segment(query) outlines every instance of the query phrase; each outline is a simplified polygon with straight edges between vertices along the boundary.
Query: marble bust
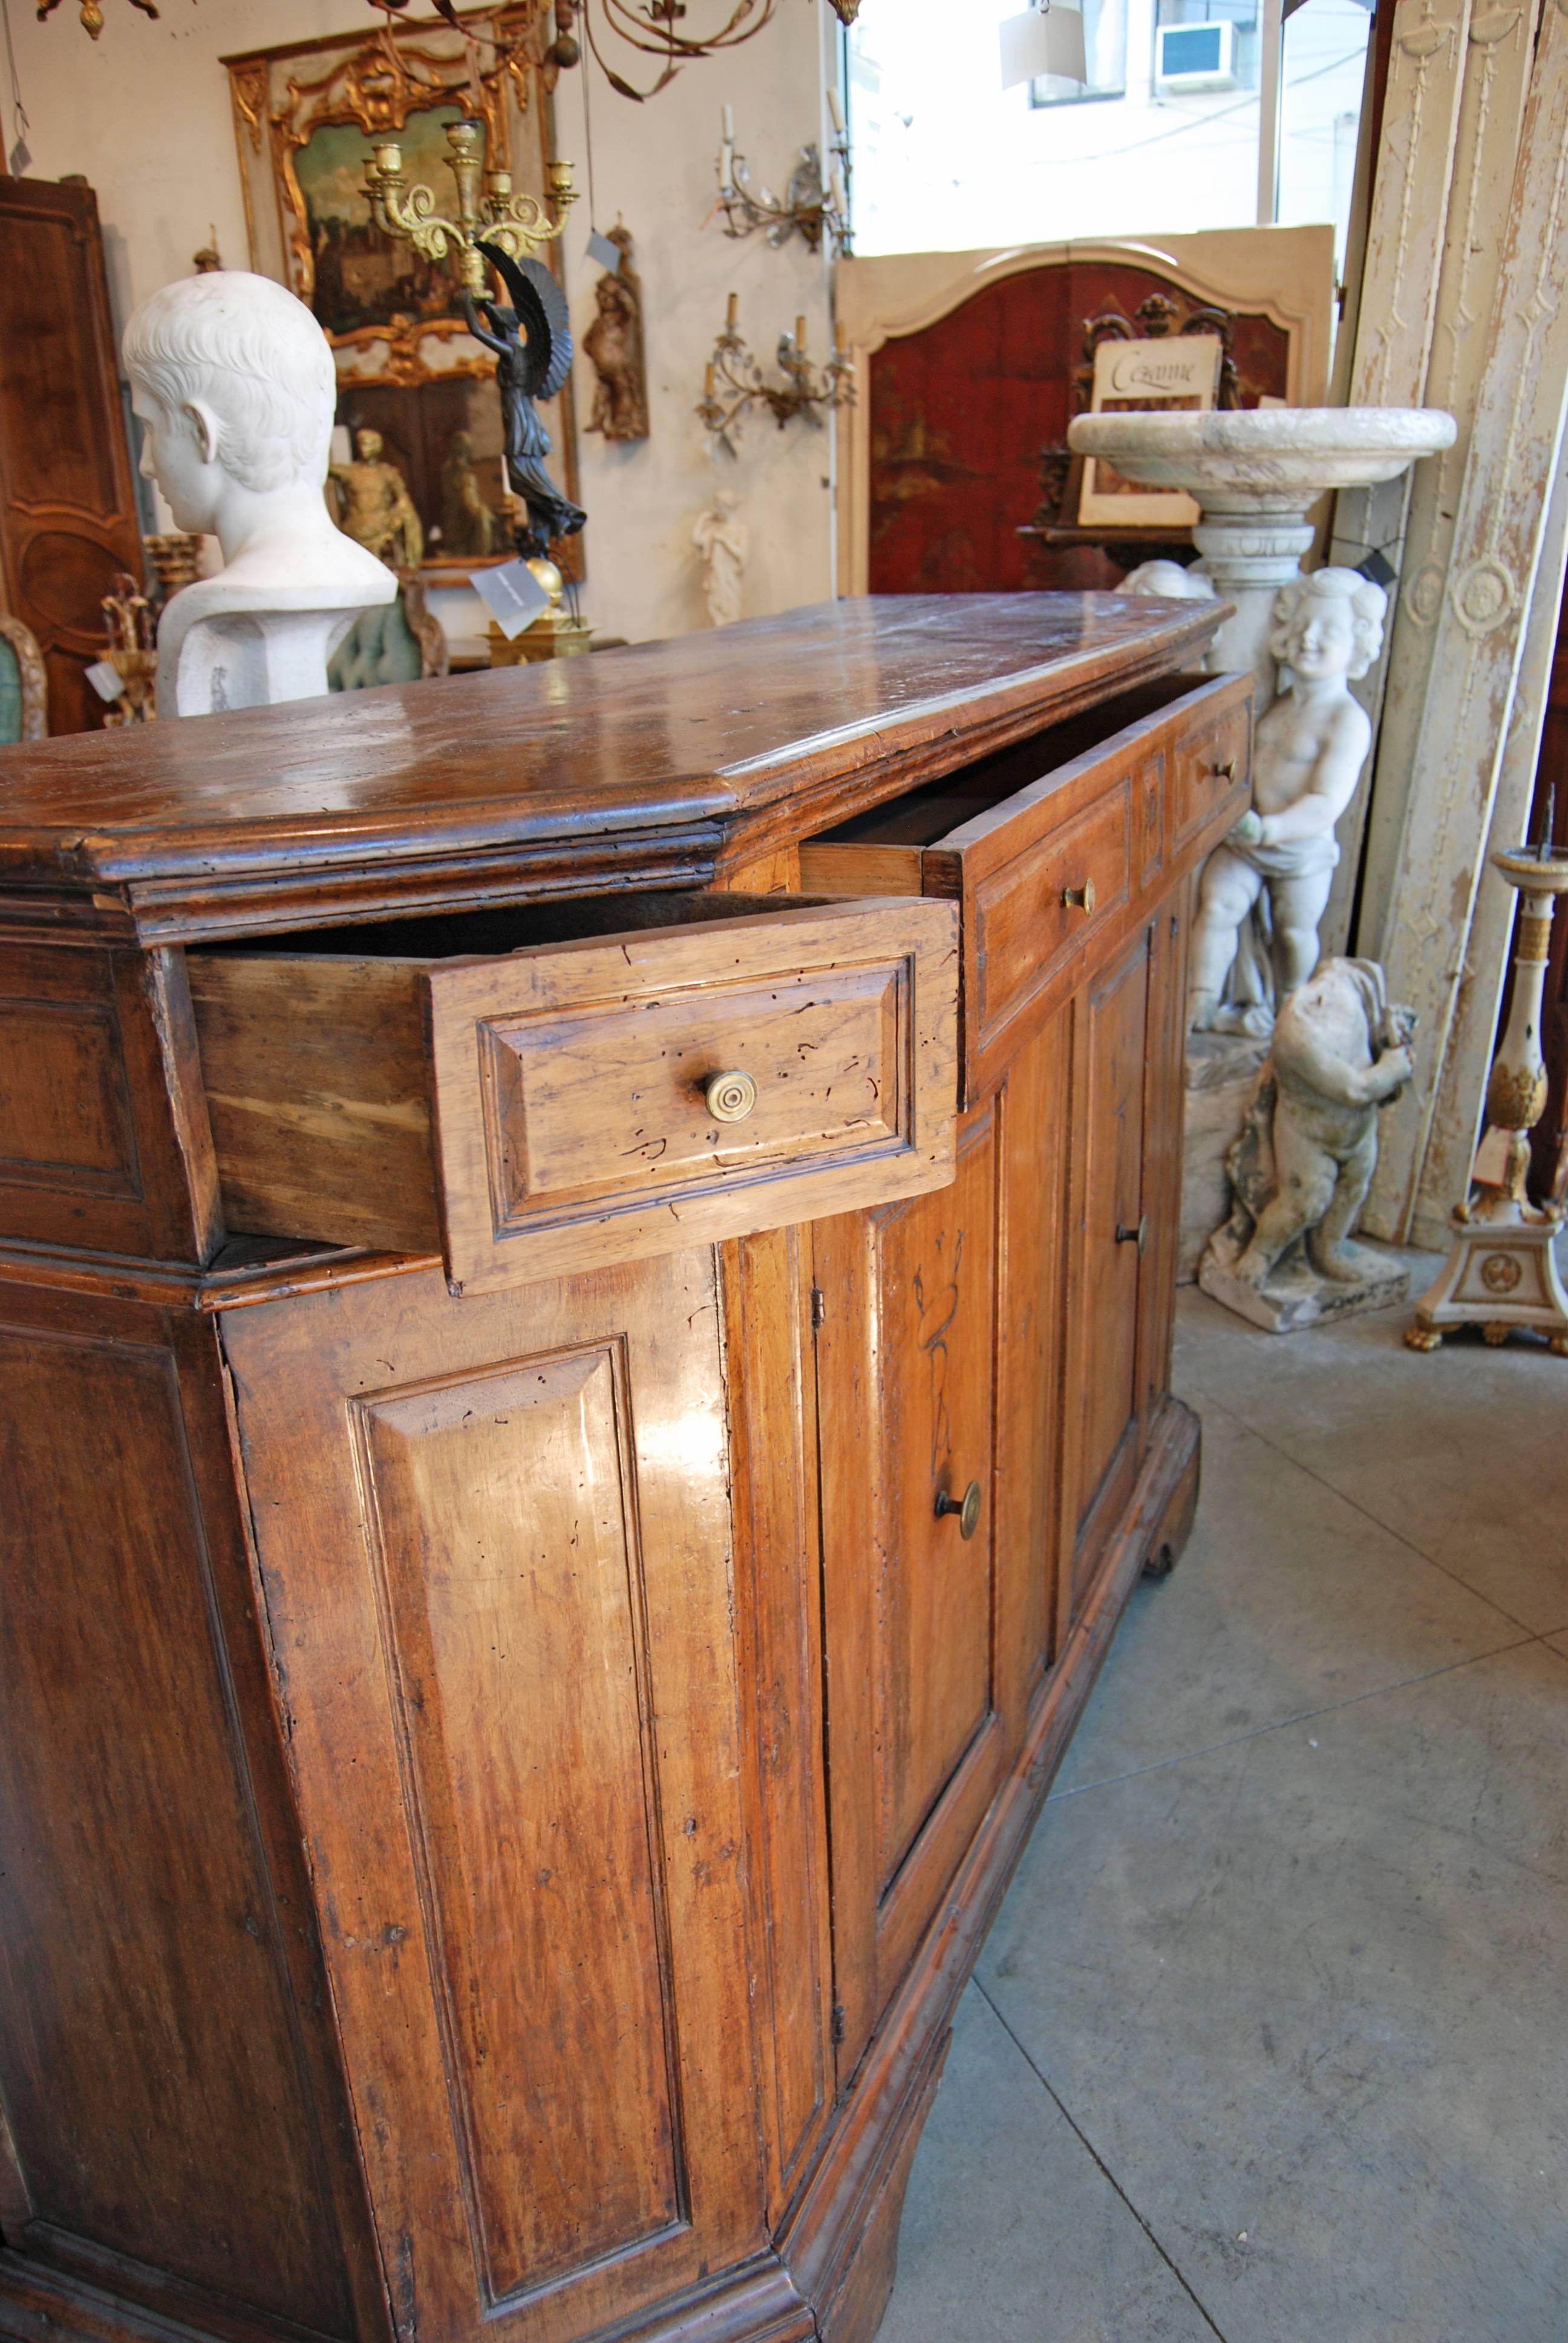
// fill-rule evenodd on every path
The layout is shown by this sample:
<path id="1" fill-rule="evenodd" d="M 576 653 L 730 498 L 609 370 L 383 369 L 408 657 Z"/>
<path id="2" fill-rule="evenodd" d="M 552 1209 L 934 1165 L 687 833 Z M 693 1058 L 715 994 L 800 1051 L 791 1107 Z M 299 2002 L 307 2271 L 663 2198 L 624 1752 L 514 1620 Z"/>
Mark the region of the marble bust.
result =
<path id="1" fill-rule="evenodd" d="M 1192 1029 L 1267 1033 L 1273 1020 L 1268 992 L 1281 1005 L 1312 975 L 1319 955 L 1318 926 L 1327 906 L 1339 852 L 1334 827 L 1350 802 L 1371 743 L 1371 720 L 1349 690 L 1350 680 L 1367 672 L 1381 647 L 1386 594 L 1353 570 L 1329 567 L 1289 582 L 1276 595 L 1270 652 L 1290 673 L 1290 688 L 1272 702 L 1258 722 L 1253 761 L 1253 804 L 1204 866 L 1192 947 L 1188 1021 Z M 1266 937 L 1243 933 L 1265 894 L 1271 923 Z"/>
<path id="2" fill-rule="evenodd" d="M 122 343 L 134 410 L 144 428 L 143 473 L 156 479 L 181 531 L 216 535 L 225 564 L 216 576 L 189 584 L 166 604 L 159 628 L 158 704 L 161 715 L 186 715 L 326 694 L 327 659 L 359 612 L 394 599 L 397 581 L 384 565 L 335 526 L 323 501 L 337 387 L 332 353 L 322 330 L 306 306 L 276 282 L 246 272 L 217 270 L 175 282 L 154 294 L 130 318 Z"/>

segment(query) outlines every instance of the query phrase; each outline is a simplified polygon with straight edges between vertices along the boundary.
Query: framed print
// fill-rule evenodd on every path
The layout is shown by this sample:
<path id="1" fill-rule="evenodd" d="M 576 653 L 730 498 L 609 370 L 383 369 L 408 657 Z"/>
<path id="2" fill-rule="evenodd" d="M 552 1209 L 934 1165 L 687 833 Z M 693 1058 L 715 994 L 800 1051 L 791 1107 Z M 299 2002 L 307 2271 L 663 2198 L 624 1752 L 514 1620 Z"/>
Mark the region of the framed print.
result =
<path id="1" fill-rule="evenodd" d="M 1105 339 L 1095 349 L 1090 412 L 1211 410 L 1216 405 L 1223 352 L 1221 339 L 1211 333 L 1144 340 Z M 1183 490 L 1154 488 L 1126 479 L 1103 459 L 1085 458 L 1077 518 L 1078 527 L 1191 527 L 1201 518 L 1198 505 Z"/>

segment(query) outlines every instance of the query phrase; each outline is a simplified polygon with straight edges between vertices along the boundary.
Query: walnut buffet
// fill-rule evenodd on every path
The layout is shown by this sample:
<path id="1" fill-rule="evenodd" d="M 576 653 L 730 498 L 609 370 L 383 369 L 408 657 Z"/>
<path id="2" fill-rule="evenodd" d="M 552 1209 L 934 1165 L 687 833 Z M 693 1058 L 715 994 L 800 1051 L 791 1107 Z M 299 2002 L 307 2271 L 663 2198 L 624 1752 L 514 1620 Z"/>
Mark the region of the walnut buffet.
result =
<path id="1" fill-rule="evenodd" d="M 886 2300 L 904 2183 L 961 1986 L 1136 1575 L 1180 1550 L 1197 1490 L 1197 1424 L 1167 1391 L 1179 1189 L 1183 959 L 1193 870 L 1247 797 L 1251 679 L 1198 671 L 1221 605 L 1027 596 L 852 602 L 606 657 L 22 748 L 0 763 L 0 2333 L 22 2339 L 585 2343 L 591 2337 L 863 2343 Z"/>

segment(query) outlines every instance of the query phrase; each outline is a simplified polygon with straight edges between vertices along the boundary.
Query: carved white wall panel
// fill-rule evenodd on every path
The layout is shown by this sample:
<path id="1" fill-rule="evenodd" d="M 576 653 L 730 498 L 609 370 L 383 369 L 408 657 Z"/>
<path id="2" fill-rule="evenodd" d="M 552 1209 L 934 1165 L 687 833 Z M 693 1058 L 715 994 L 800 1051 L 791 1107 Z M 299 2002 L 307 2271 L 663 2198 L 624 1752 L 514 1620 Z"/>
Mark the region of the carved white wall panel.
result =
<path id="1" fill-rule="evenodd" d="M 1465 1194 L 1493 1058 L 1518 895 L 1489 865 L 1481 880 L 1449 1047 L 1441 1070 L 1427 1149 L 1411 1226 L 1412 1240 L 1438 1250 L 1448 1242 L 1447 1217 L 1452 1205 Z M 1487 851 L 1516 846 L 1525 837 L 1544 720 L 1568 553 L 1568 444 L 1566 437 L 1552 497 L 1487 842 Z"/>
<path id="2" fill-rule="evenodd" d="M 1503 0 L 1473 11 L 1425 402 L 1454 413 L 1460 430 L 1454 446 L 1419 468 L 1412 480 L 1399 597 L 1391 616 L 1385 699 L 1369 811 L 1357 950 L 1379 959 L 1413 769 L 1416 741 L 1429 681 L 1471 432 L 1488 348 L 1486 334 L 1508 221 L 1540 0 Z"/>
<path id="3" fill-rule="evenodd" d="M 1398 0 L 1381 139 L 1376 163 L 1348 404 L 1417 406 L 1432 402 L 1426 389 L 1463 82 L 1471 0 Z M 1401 565 L 1412 479 L 1408 474 L 1397 480 L 1337 496 L 1327 560 L 1354 568 L 1376 548 L 1397 571 Z M 1325 954 L 1344 950 L 1366 817 L 1370 774 L 1365 774 L 1339 827 L 1342 855 L 1327 914 L 1320 930 Z M 1388 651 L 1353 688 L 1376 729 L 1382 703 Z"/>
<path id="4" fill-rule="evenodd" d="M 1469 950 L 1476 900 L 1546 525 L 1548 491 L 1556 476 L 1568 390 L 1568 0 L 1550 0 L 1537 48 L 1483 370 L 1412 767 L 1418 779 L 1410 798 L 1385 926 L 1390 995 L 1414 1007 L 1421 1020 L 1417 1082 L 1384 1118 L 1381 1158 L 1365 1223 L 1376 1232 L 1405 1233 L 1420 1191 Z"/>

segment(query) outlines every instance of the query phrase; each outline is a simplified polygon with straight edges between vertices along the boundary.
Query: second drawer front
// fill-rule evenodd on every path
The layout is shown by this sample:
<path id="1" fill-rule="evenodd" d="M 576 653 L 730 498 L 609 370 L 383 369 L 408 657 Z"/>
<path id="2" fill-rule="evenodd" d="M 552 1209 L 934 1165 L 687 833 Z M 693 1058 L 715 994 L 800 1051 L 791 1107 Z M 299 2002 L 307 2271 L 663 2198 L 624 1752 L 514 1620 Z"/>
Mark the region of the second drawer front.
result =
<path id="1" fill-rule="evenodd" d="M 951 1158 L 956 1080 L 956 912 L 945 903 L 911 901 L 842 907 L 520 954 L 512 960 L 433 969 L 429 980 L 438 1158 L 449 1272 L 454 1282 L 477 1289 L 742 1232 L 917 1192 L 945 1178 Z"/>
<path id="2" fill-rule="evenodd" d="M 1247 802 L 1249 784 L 1250 701 L 1243 699 L 1222 712 L 1211 721 L 1178 736 L 1174 749 L 1173 843 L 1177 850 L 1230 803 L 1239 814 Z"/>
<path id="3" fill-rule="evenodd" d="M 1058 968 L 1096 930 L 1128 902 L 1130 890 L 1130 780 L 1122 779 L 1107 797 L 975 884 L 971 904 L 972 942 L 969 957 L 975 990 L 979 1047 L 984 1048 L 1049 983 Z"/>

